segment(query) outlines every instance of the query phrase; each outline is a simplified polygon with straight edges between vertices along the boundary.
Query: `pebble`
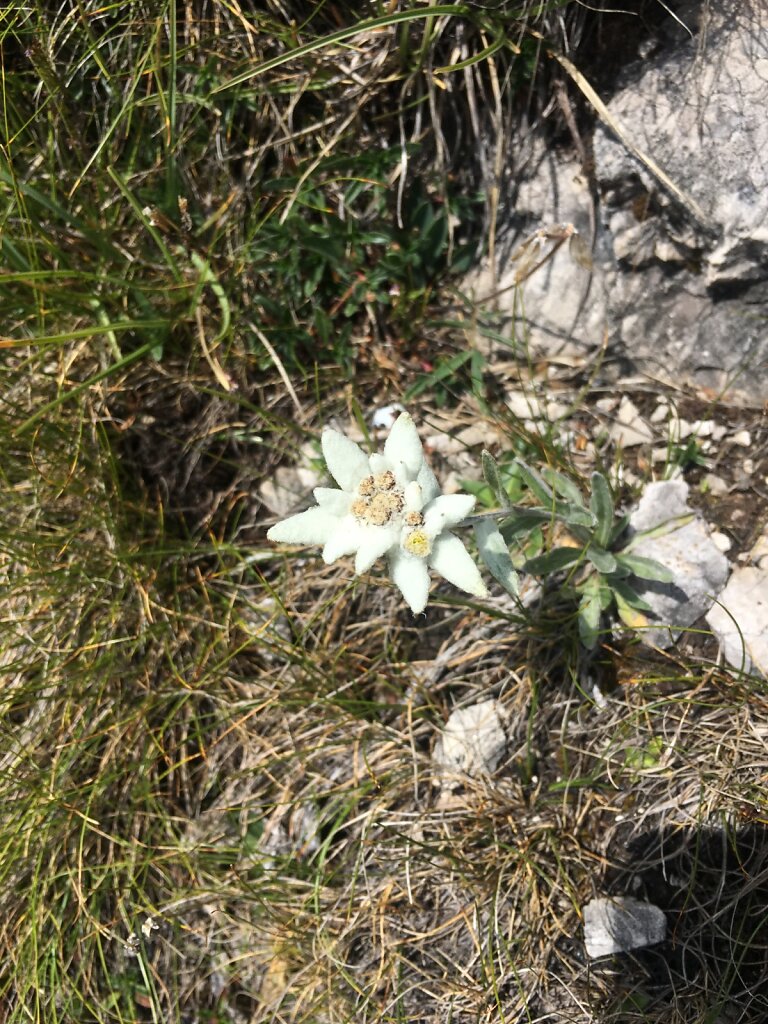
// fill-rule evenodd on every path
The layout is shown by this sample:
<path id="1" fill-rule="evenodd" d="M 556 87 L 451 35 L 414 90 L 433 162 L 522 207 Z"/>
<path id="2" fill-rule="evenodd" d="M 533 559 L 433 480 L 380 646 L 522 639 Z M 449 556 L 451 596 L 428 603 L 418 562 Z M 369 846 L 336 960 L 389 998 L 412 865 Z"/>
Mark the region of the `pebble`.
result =
<path id="1" fill-rule="evenodd" d="M 595 403 L 596 410 L 606 415 L 612 413 L 616 408 L 618 404 L 618 399 L 614 397 L 605 397 L 597 400 Z"/>
<path id="2" fill-rule="evenodd" d="M 655 905 L 629 897 L 617 897 L 612 899 L 598 898 L 592 900 L 583 908 L 585 945 L 588 956 L 592 959 L 632 950 L 662 942 L 666 937 L 666 919 L 664 913 Z"/>
<path id="3" fill-rule="evenodd" d="M 510 391 L 506 397 L 506 403 L 513 415 L 519 419 L 524 420 L 532 418 L 539 418 L 542 414 L 542 406 L 539 400 L 535 396 L 522 393 L 518 391 Z"/>
<path id="4" fill-rule="evenodd" d="M 723 478 L 713 473 L 707 473 L 704 477 L 702 483 L 702 489 L 714 496 L 721 496 L 728 493 L 729 489 L 728 485 Z"/>
<path id="5" fill-rule="evenodd" d="M 637 408 L 631 400 L 625 395 L 621 400 L 616 416 L 616 420 L 609 429 L 609 435 L 614 442 L 624 448 L 632 447 L 652 442 L 653 437 L 650 427 L 641 417 Z"/>
<path id="6" fill-rule="evenodd" d="M 403 405 L 399 403 L 393 403 L 377 408 L 374 412 L 371 418 L 371 424 L 374 429 L 383 429 L 390 430 L 399 414 L 405 411 Z"/>
<path id="7" fill-rule="evenodd" d="M 710 535 L 712 540 L 715 545 L 721 552 L 726 553 L 732 548 L 732 540 L 726 535 L 720 532 L 712 532 Z"/>
<path id="8" fill-rule="evenodd" d="M 752 442 L 751 435 L 748 430 L 740 430 L 732 436 L 731 440 L 732 440 L 734 444 L 744 447 L 750 447 Z"/>
<path id="9" fill-rule="evenodd" d="M 441 785 L 445 788 L 455 788 L 461 784 L 461 779 L 455 776 L 463 774 L 476 777 L 492 773 L 498 766 L 506 750 L 507 740 L 505 725 L 506 717 L 500 704 L 493 698 L 468 707 L 456 709 L 449 717 L 435 746 L 433 757 L 433 763 L 441 776 Z"/>

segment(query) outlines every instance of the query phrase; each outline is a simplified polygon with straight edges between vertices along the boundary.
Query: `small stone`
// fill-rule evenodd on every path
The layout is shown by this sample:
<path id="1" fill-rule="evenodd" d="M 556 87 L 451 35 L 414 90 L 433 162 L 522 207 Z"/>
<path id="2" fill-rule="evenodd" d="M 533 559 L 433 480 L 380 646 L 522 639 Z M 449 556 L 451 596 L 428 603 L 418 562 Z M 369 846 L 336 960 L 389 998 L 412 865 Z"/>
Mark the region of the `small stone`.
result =
<path id="1" fill-rule="evenodd" d="M 727 482 L 721 477 L 713 473 L 707 473 L 702 480 L 702 490 L 711 494 L 716 497 L 727 494 L 729 489 Z"/>
<path id="2" fill-rule="evenodd" d="M 731 440 L 732 440 L 734 444 L 744 447 L 750 447 L 752 443 L 751 435 L 748 430 L 740 430 L 732 436 Z"/>
<path id="3" fill-rule="evenodd" d="M 573 410 L 571 405 L 553 400 L 547 403 L 545 413 L 548 421 L 553 422 L 564 418 Z"/>
<path id="4" fill-rule="evenodd" d="M 461 430 L 455 437 L 467 448 L 478 447 L 489 447 L 497 443 L 500 439 L 498 433 L 487 425 L 473 424 Z"/>
<path id="5" fill-rule="evenodd" d="M 703 438 L 706 437 L 712 437 L 715 429 L 715 424 L 713 420 L 704 420 L 702 421 L 695 421 L 693 425 L 693 431 L 697 437 Z"/>
<path id="6" fill-rule="evenodd" d="M 437 433 L 439 434 L 430 435 L 424 439 L 424 446 L 428 451 L 437 453 L 444 457 L 448 457 L 453 455 L 457 455 L 465 450 L 465 446 L 458 438 L 446 433 Z"/>
<path id="7" fill-rule="evenodd" d="M 463 487 L 462 478 L 455 470 L 451 470 L 443 479 L 442 484 L 443 484 L 442 489 L 444 494 L 455 494 L 463 491 Z"/>
<path id="8" fill-rule="evenodd" d="M 597 898 L 590 901 L 584 908 L 584 937 L 587 954 L 592 959 L 648 946 L 664 941 L 666 934 L 666 919 L 664 913 L 655 905 L 629 897 L 618 897 L 613 899 Z"/>
<path id="9" fill-rule="evenodd" d="M 649 418 L 650 422 L 656 424 L 664 421 L 669 415 L 669 407 L 665 402 L 660 402 L 654 409 Z"/>
<path id="10" fill-rule="evenodd" d="M 680 418 L 670 425 L 670 433 L 675 440 L 684 440 L 691 436 L 695 429 L 695 425 L 684 419 Z"/>
<path id="11" fill-rule="evenodd" d="M 618 399 L 614 397 L 605 397 L 597 400 L 595 403 L 596 410 L 605 415 L 612 413 L 616 408 L 618 404 Z"/>
<path id="12" fill-rule="evenodd" d="M 608 706 L 608 701 L 596 682 L 592 687 L 592 691 L 591 691 L 593 700 L 597 708 L 602 711 Z"/>
<path id="13" fill-rule="evenodd" d="M 754 474 L 755 466 L 753 458 L 745 458 L 742 463 L 742 471 L 745 476 L 749 477 Z"/>
<path id="14" fill-rule="evenodd" d="M 507 406 L 515 417 L 522 420 L 541 417 L 542 413 L 542 406 L 538 399 L 534 396 L 515 391 L 512 391 L 507 394 L 506 399 Z"/>
<path id="15" fill-rule="evenodd" d="M 442 777 L 441 786 L 454 789 L 462 783 L 456 776 L 462 774 L 477 777 L 491 773 L 496 769 L 504 754 L 507 743 L 504 712 L 497 700 L 490 699 L 471 706 L 455 710 L 450 716 L 434 748 L 433 763 Z"/>
<path id="16" fill-rule="evenodd" d="M 609 429 L 609 435 L 614 442 L 624 448 L 650 443 L 654 439 L 649 425 L 640 417 L 639 411 L 632 401 L 625 395 L 621 400 L 615 421 Z"/>
<path id="17" fill-rule="evenodd" d="M 390 430 L 394 424 L 399 414 L 405 411 L 403 405 L 399 403 L 393 403 L 377 408 L 374 412 L 371 419 L 371 424 L 374 429 L 381 429 Z"/>
<path id="18" fill-rule="evenodd" d="M 654 528 L 668 521 L 692 513 L 687 501 L 689 488 L 683 481 L 649 483 L 642 495 L 637 508 L 633 511 L 631 524 L 634 531 L 643 532 Z"/>
<path id="19" fill-rule="evenodd" d="M 727 585 L 707 615 L 707 622 L 722 646 L 724 655 L 729 665 L 740 670 L 768 677 L 768 570 L 754 566 L 740 566 L 733 571 Z"/>
<path id="20" fill-rule="evenodd" d="M 726 535 L 720 532 L 711 532 L 711 539 L 720 552 L 726 553 L 732 548 L 732 540 Z"/>
<path id="21" fill-rule="evenodd" d="M 312 490 L 321 482 L 320 475 L 308 468 L 282 466 L 277 468 L 272 479 L 264 481 L 259 488 L 259 495 L 265 506 L 273 513 L 279 516 L 284 516 L 294 512 L 310 499 Z"/>

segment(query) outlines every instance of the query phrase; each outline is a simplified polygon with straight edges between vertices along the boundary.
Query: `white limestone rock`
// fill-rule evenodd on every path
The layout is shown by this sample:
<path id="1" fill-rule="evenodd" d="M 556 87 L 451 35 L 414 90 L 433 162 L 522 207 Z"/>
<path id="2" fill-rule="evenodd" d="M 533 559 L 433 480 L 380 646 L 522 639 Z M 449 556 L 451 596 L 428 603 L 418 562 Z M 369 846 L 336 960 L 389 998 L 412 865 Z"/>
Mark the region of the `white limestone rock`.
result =
<path id="1" fill-rule="evenodd" d="M 507 747 L 506 716 L 499 702 L 493 698 L 468 707 L 456 709 L 450 716 L 435 746 L 433 754 L 433 762 L 441 778 L 441 786 L 448 789 L 458 787 L 461 783 L 460 774 L 477 778 L 493 772 L 499 765 Z"/>
<path id="2" fill-rule="evenodd" d="M 724 656 L 730 666 L 743 671 L 768 677 L 768 570 L 759 566 L 743 566 L 735 569 L 722 593 L 707 615 L 707 622 L 722 646 Z"/>
<path id="3" fill-rule="evenodd" d="M 666 919 L 664 913 L 655 905 L 628 897 L 600 898 L 592 899 L 583 909 L 585 946 L 588 955 L 591 959 L 632 950 L 662 942 L 666 937 Z"/>
<path id="4" fill-rule="evenodd" d="M 706 522 L 687 505 L 688 485 L 680 480 L 650 483 L 646 488 L 637 507 L 630 517 L 630 536 L 653 531 L 646 537 L 638 537 L 631 546 L 631 553 L 654 559 L 672 571 L 675 579 L 670 583 L 632 579 L 632 586 L 650 606 L 652 626 L 640 632 L 640 639 L 647 644 L 663 648 L 671 647 L 684 629 L 692 625 L 703 615 L 709 611 L 728 578 L 729 562 L 712 538 Z M 663 525 L 665 529 L 657 534 L 656 530 Z"/>
<path id="5" fill-rule="evenodd" d="M 611 439 L 623 449 L 653 442 L 653 435 L 651 429 L 641 416 L 638 409 L 628 396 L 624 395 L 621 400 L 615 421 L 610 427 L 609 432 Z"/>

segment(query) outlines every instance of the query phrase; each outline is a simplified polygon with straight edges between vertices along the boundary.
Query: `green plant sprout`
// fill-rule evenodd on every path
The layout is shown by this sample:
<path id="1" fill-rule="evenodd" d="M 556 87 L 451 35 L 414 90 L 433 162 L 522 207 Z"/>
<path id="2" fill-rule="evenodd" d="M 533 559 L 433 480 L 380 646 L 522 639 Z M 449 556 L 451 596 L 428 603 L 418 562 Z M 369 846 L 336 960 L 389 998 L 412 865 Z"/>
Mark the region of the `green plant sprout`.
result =
<path id="1" fill-rule="evenodd" d="M 631 577 L 665 583 L 673 581 L 672 573 L 656 560 L 633 554 L 631 548 L 634 541 L 625 539 L 629 515 L 617 515 L 610 487 L 605 476 L 597 470 L 591 474 L 591 493 L 587 504 L 578 486 L 570 479 L 548 467 L 539 474 L 519 459 L 515 460 L 516 472 L 539 503 L 538 507 L 512 507 L 495 459 L 485 450 L 482 455 L 483 472 L 487 485 L 504 511 L 497 525 L 495 512 L 475 528 L 480 554 L 494 576 L 513 593 L 517 592 L 517 568 L 536 576 L 552 576 L 567 570 L 567 581 L 578 599 L 578 625 L 581 641 L 588 650 L 596 647 L 604 617 L 614 611 L 625 625 L 636 629 L 648 625 L 644 613 L 651 608 L 632 586 Z M 545 552 L 513 562 L 508 545 L 548 522 L 556 542 Z"/>

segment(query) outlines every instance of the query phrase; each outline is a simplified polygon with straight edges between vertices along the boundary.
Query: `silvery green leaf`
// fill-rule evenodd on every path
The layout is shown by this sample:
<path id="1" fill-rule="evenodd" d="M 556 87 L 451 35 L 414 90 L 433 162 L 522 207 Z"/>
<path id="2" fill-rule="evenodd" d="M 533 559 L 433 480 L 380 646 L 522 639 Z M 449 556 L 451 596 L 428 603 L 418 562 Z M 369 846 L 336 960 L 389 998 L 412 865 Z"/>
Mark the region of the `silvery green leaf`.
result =
<path id="1" fill-rule="evenodd" d="M 532 509 L 516 510 L 503 520 L 500 528 L 503 536 L 507 541 L 521 533 L 527 533 L 542 523 L 552 522 L 552 514 L 544 509 Z"/>
<path id="2" fill-rule="evenodd" d="M 584 588 L 578 611 L 578 627 L 581 640 L 585 647 L 590 650 L 596 646 L 598 640 L 601 614 L 601 599 L 599 581 L 598 576 L 591 576 L 587 582 Z"/>
<path id="3" fill-rule="evenodd" d="M 652 611 L 651 606 L 642 598 L 636 592 L 626 581 L 612 578 L 610 584 L 618 606 L 622 604 L 641 611 Z"/>
<path id="4" fill-rule="evenodd" d="M 519 581 L 516 573 L 505 541 L 500 531 L 493 520 L 486 520 L 478 523 L 474 528 L 479 554 L 493 576 L 513 596 L 517 597 L 519 592 Z"/>
<path id="5" fill-rule="evenodd" d="M 495 459 L 487 450 L 483 450 L 481 456 L 482 465 L 484 477 L 494 496 L 499 505 L 504 509 L 509 508 L 511 503 L 501 480 L 498 465 Z"/>
<path id="6" fill-rule="evenodd" d="M 541 475 L 550 486 L 563 498 L 569 503 L 580 508 L 584 509 L 584 502 L 582 494 L 579 488 L 574 482 L 564 475 L 548 467 L 542 469 Z"/>
<path id="7" fill-rule="evenodd" d="M 577 526 L 586 527 L 592 529 L 595 525 L 595 520 L 593 515 L 584 508 L 573 504 L 567 504 L 560 515 L 567 526 Z"/>
<path id="8" fill-rule="evenodd" d="M 617 564 L 615 557 L 610 553 L 598 547 L 592 546 L 587 550 L 587 557 L 592 564 L 601 573 L 607 574 L 615 571 Z"/>
<path id="9" fill-rule="evenodd" d="M 529 467 L 521 459 L 516 459 L 515 462 L 520 469 L 520 473 L 526 485 L 535 496 L 545 507 L 551 508 L 556 504 L 554 493 L 541 476 Z"/>
<path id="10" fill-rule="evenodd" d="M 559 571 L 573 564 L 581 559 L 583 554 L 582 549 L 570 547 L 557 547 L 546 553 L 528 560 L 524 566 L 524 570 L 534 575 L 545 575 Z"/>
<path id="11" fill-rule="evenodd" d="M 633 629 L 641 629 L 649 625 L 647 617 L 639 610 L 627 601 L 619 593 L 615 593 L 617 609 L 619 617 L 624 624 Z"/>
<path id="12" fill-rule="evenodd" d="M 590 509 L 596 521 L 595 538 L 599 546 L 605 548 L 609 544 L 614 522 L 614 504 L 606 478 L 600 472 L 594 472 L 591 477 L 592 491 L 590 501 Z"/>
<path id="13" fill-rule="evenodd" d="M 612 528 L 608 548 L 613 547 L 618 540 L 628 527 L 631 518 L 629 513 L 626 513 L 616 520 Z"/>
<path id="14" fill-rule="evenodd" d="M 666 583 L 673 582 L 674 574 L 665 566 L 654 559 L 629 553 L 621 553 L 616 556 L 617 563 L 626 568 L 634 575 L 641 579 Z"/>

